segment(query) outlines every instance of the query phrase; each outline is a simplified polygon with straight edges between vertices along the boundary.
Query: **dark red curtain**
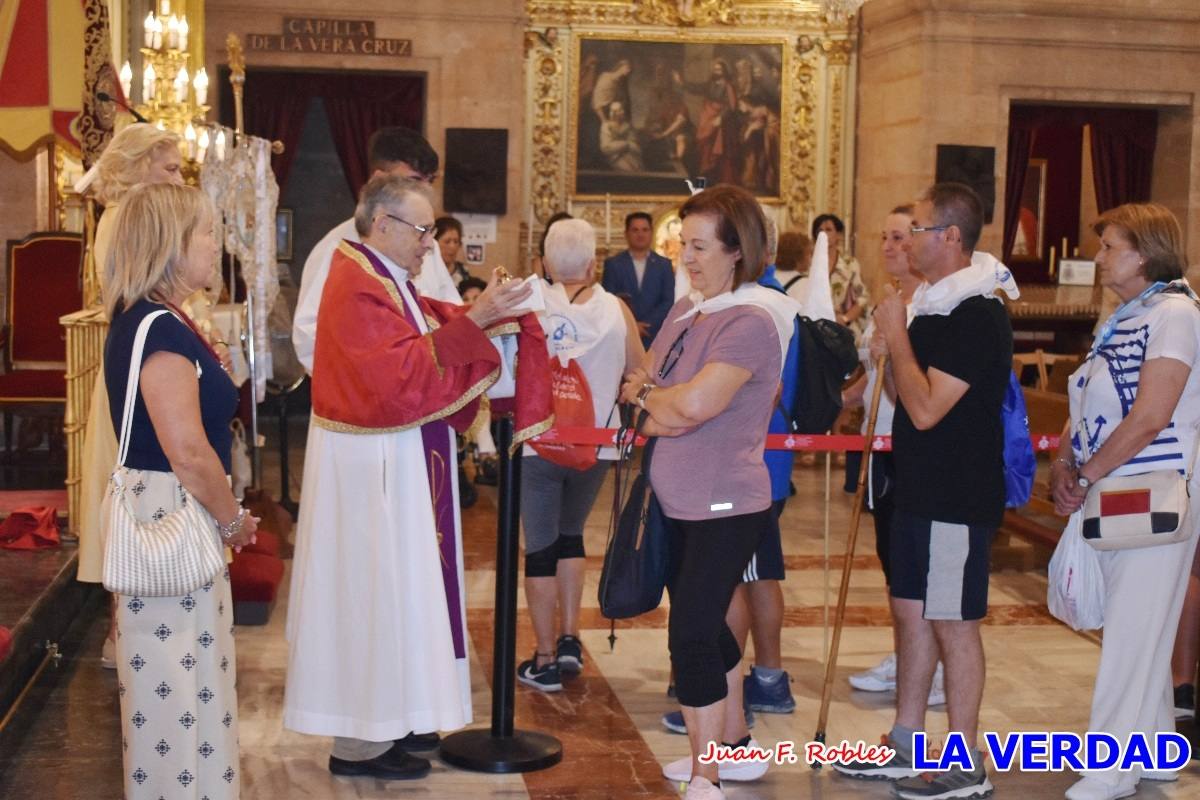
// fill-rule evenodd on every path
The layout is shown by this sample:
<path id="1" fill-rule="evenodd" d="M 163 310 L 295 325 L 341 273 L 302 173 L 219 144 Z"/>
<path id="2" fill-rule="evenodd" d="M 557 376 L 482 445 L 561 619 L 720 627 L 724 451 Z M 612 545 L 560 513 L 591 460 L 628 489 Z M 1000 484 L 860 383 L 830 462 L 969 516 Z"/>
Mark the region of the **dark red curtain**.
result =
<path id="1" fill-rule="evenodd" d="M 1034 126 L 1029 120 L 1019 119 L 1015 113 L 1010 122 L 1007 148 L 1002 259 L 1006 264 L 1010 263 L 1020 219 L 1020 207 L 1028 163 L 1033 144 Z"/>
<path id="2" fill-rule="evenodd" d="M 372 133 L 382 127 L 398 125 L 420 131 L 422 127 L 424 103 L 424 78 L 417 75 L 360 75 L 326 76 L 322 94 L 335 146 L 352 194 L 356 198 L 369 177 L 367 142 Z"/>
<path id="3" fill-rule="evenodd" d="M 1091 124 L 1091 138 L 1093 171 L 1098 209 L 1102 212 L 1128 202 L 1147 202 L 1150 197 L 1157 128 L 1157 110 L 1110 110 L 1097 117 Z"/>
<path id="4" fill-rule="evenodd" d="M 245 128 L 247 133 L 283 143 L 283 152 L 272 157 L 272 167 L 281 190 L 286 185 L 289 172 L 297 151 L 308 107 L 313 95 L 310 84 L 298 79 L 304 76 L 285 72 L 257 71 L 246 81 L 244 94 Z M 233 125 L 233 115 L 231 107 L 228 117 L 222 115 L 227 124 Z"/>
<path id="5" fill-rule="evenodd" d="M 305 72 L 255 70 L 246 81 L 244 99 L 246 132 L 282 142 L 285 150 L 272 158 L 272 166 L 282 193 L 297 150 L 309 104 L 318 97 L 324 101 L 335 146 L 350 188 L 355 198 L 368 177 L 367 141 L 374 131 L 383 126 L 400 125 L 419 131 L 423 129 L 425 90 L 424 76 L 419 74 L 343 72 Z M 232 98 L 228 86 L 228 68 L 222 68 L 221 120 L 228 125 L 234 125 Z"/>

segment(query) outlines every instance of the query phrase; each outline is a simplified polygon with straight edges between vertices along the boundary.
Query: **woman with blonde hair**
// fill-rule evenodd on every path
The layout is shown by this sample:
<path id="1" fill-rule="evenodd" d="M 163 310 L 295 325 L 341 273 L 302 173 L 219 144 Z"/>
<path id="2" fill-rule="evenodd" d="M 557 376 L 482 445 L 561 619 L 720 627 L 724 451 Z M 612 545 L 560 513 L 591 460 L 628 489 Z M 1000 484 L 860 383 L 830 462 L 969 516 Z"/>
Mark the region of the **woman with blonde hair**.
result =
<path id="1" fill-rule="evenodd" d="M 1080 529 L 1093 535 L 1109 534 L 1080 519 L 1088 493 L 1106 490 L 1096 483 L 1109 476 L 1136 476 L 1167 469 L 1192 479 L 1188 513 L 1180 523 L 1190 529 L 1183 541 L 1098 551 L 1104 586 L 1104 635 L 1087 731 L 1106 731 L 1122 743 L 1175 729 L 1170 663 L 1172 651 L 1197 541 L 1197 486 L 1193 477 L 1200 420 L 1200 304 L 1186 280 L 1181 228 L 1173 213 L 1162 205 L 1134 203 L 1107 210 L 1093 226 L 1101 241 L 1095 260 L 1101 285 L 1113 290 L 1123 303 L 1100 328 L 1088 356 L 1068 382 L 1070 416 L 1051 473 L 1051 489 L 1058 513 L 1073 515 L 1064 536 Z M 1112 768 L 1086 771 L 1066 792 L 1067 800 L 1112 800 L 1134 794 L 1140 780 L 1174 781 L 1178 772 Z M 1131 533 L 1156 533 L 1153 514 L 1126 514 Z"/>
<path id="2" fill-rule="evenodd" d="M 219 250 L 213 231 L 214 211 L 208 198 L 196 188 L 166 184 L 136 186 L 123 197 L 106 263 L 104 304 L 111 321 L 104 353 L 111 428 L 121 425 L 138 332 L 145 318 L 162 311 L 148 323 L 130 426 L 125 466 L 126 501 L 133 516 L 143 523 L 170 515 L 191 498 L 206 510 L 227 546 L 238 548 L 253 541 L 258 520 L 242 508 L 230 489 L 231 420 L 237 407 L 238 393 L 208 341 L 179 307 L 206 280 Z M 238 798 L 240 781 L 232 606 L 228 569 L 199 589 L 181 596 L 153 597 L 118 595 L 116 657 L 120 690 L 126 799 L 176 797 Z"/>
<path id="3" fill-rule="evenodd" d="M 103 293 L 105 283 L 105 270 L 121 198 L 138 183 L 163 183 L 182 184 L 179 135 L 144 123 L 134 123 L 115 134 L 97 162 L 97 177 L 92 190 L 105 209 L 97 226 L 92 248 L 97 276 Z M 104 382 L 104 368 L 101 364 L 95 382 L 84 439 L 82 462 L 80 510 L 77 526 L 79 538 L 78 581 L 100 583 L 103 545 L 100 534 L 100 508 L 106 485 L 117 456 L 117 443 L 109 418 L 108 400 Z M 110 630 L 103 646 L 101 664 L 108 668 L 115 668 L 115 624 Z"/>

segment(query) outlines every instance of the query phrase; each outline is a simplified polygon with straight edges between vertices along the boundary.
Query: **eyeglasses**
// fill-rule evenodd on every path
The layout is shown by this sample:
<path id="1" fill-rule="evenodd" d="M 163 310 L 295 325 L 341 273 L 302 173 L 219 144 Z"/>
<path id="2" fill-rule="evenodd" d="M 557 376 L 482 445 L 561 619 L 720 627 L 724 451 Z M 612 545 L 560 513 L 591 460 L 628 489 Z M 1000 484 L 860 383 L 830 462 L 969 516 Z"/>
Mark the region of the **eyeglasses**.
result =
<path id="1" fill-rule="evenodd" d="M 943 231 L 952 226 L 948 225 L 938 225 L 926 226 L 910 225 L 909 232 L 914 235 L 920 233 L 932 231 Z"/>
<path id="2" fill-rule="evenodd" d="M 435 225 L 417 225 L 392 214 L 385 212 L 382 215 L 408 226 L 412 228 L 418 232 L 422 238 L 435 234 Z"/>

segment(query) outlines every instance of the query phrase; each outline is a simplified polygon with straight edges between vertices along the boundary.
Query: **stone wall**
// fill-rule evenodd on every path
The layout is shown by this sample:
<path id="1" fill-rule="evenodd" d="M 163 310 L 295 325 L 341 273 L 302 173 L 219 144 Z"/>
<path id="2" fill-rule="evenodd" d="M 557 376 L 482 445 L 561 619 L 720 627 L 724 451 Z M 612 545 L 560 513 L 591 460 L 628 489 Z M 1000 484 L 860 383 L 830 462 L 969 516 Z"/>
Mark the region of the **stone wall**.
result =
<path id="1" fill-rule="evenodd" d="M 1014 100 L 1063 104 L 1150 106 L 1161 108 L 1152 197 L 1174 209 L 1183 224 L 1190 263 L 1200 265 L 1200 117 L 1196 113 L 1197 76 L 1200 72 L 1200 5 L 1193 0 L 1110 0 L 1104 3 L 1067 0 L 872 0 L 863 7 L 858 89 L 858 165 L 855 206 L 859 232 L 857 254 L 871 280 L 878 280 L 880 257 L 873 232 L 893 205 L 912 196 L 933 181 L 938 143 L 996 147 L 996 216 L 985 229 L 981 248 L 998 253 L 1001 247 L 1008 114 Z"/>
<path id="2" fill-rule="evenodd" d="M 498 241 L 487 246 L 488 264 L 517 264 L 521 204 L 522 140 L 524 105 L 523 51 L 524 11 L 522 0 L 367 0 L 358 3 L 346 0 L 253 0 L 208 0 L 206 7 L 206 58 L 211 76 L 217 74 L 216 66 L 226 64 L 225 40 L 228 33 L 237 33 L 245 46 L 248 33 L 279 34 L 285 17 L 317 17 L 373 21 L 377 39 L 411 39 L 410 56 L 246 51 L 247 81 L 253 81 L 255 67 L 331 70 L 357 70 L 419 72 L 427 74 L 425 135 L 444 160 L 445 128 L 506 128 L 510 130 L 507 172 L 508 213 L 498 221 Z M 440 201 L 441 183 L 435 184 L 435 194 Z"/>

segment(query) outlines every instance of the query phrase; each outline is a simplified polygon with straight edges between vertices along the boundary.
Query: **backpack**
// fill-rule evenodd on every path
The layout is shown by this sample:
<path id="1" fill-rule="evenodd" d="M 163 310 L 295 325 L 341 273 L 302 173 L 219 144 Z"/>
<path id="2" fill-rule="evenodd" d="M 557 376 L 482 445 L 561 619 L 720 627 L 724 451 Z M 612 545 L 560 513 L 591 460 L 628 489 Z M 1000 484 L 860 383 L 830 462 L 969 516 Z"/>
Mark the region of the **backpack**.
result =
<path id="1" fill-rule="evenodd" d="M 575 359 L 570 359 L 564 368 L 557 357 L 550 357 L 552 405 L 556 426 L 590 428 L 595 426 L 595 415 L 590 387 L 585 375 Z M 534 441 L 530 443 L 537 454 L 544 459 L 558 465 L 581 471 L 594 466 L 597 462 L 598 449 L 593 445 L 572 444 Z"/>
<path id="2" fill-rule="evenodd" d="M 830 429 L 842 409 L 841 390 L 847 376 L 857 368 L 859 361 L 853 332 L 846 326 L 824 319 L 812 319 L 799 314 L 799 339 L 801 350 L 801 364 L 794 401 L 789 413 L 793 433 L 824 434 Z"/>
<path id="3" fill-rule="evenodd" d="M 1036 460 L 1031 441 L 1027 412 L 1022 389 L 1015 372 L 1010 371 L 1008 384 L 1001 409 L 1004 442 L 1003 453 L 1006 508 L 1016 508 L 1024 505 L 1029 501 L 1032 491 L 1036 469 Z"/>

